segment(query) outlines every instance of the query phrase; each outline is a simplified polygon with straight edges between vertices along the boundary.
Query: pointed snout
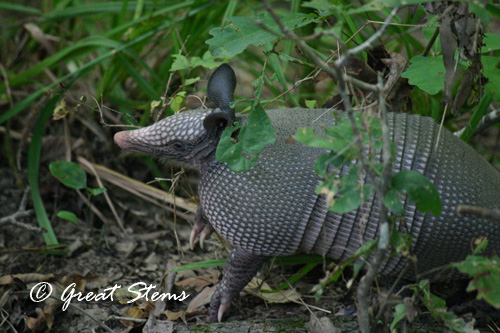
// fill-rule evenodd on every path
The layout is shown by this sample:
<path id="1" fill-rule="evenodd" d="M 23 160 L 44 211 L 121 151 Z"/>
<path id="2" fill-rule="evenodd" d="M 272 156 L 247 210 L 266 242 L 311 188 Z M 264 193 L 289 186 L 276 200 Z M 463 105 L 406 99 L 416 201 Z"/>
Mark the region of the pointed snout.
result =
<path id="1" fill-rule="evenodd" d="M 128 131 L 123 131 L 116 133 L 114 136 L 114 140 L 117 145 L 123 150 L 128 151 L 126 150 L 131 150 L 132 146 L 129 141 L 128 139 L 129 135 Z"/>

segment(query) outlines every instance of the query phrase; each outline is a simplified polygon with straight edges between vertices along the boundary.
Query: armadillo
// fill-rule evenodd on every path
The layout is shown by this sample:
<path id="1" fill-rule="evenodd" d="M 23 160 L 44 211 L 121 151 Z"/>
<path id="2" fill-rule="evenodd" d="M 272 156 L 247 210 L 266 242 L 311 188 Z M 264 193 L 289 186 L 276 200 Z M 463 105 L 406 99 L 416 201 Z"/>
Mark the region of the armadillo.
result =
<path id="1" fill-rule="evenodd" d="M 349 257 L 365 242 L 377 237 L 379 222 L 379 207 L 374 199 L 368 200 L 355 211 L 339 214 L 329 210 L 324 195 L 317 195 L 316 188 L 321 180 L 314 170 L 315 161 L 325 150 L 309 147 L 289 139 L 302 127 L 311 127 L 321 136 L 324 127 L 334 126 L 336 117 L 346 116 L 343 112 L 327 109 L 283 109 L 265 110 L 276 131 L 276 142 L 264 148 L 254 166 L 249 171 L 234 173 L 227 164 L 216 160 L 215 153 L 222 131 L 236 120 L 241 124 L 245 123 L 245 117 L 236 117 L 231 105 L 236 81 L 234 72 L 228 64 L 222 64 L 210 77 L 207 88 L 208 95 L 218 108 L 184 111 L 163 119 L 148 127 L 116 133 L 114 140 L 123 150 L 141 152 L 190 164 L 200 170 L 202 176 L 199 189 L 200 202 L 190 240 L 191 244 L 200 233 L 200 244 L 214 229 L 232 245 L 233 249 L 225 265 L 222 281 L 212 298 L 209 313 L 210 321 L 220 320 L 232 301 L 259 270 L 269 257 L 290 255 L 299 252 L 315 253 L 341 260 Z M 405 214 L 397 223 L 398 230 L 411 235 L 419 273 L 448 263 L 461 260 L 471 253 L 471 242 L 478 237 L 488 237 L 490 251 L 500 252 L 500 223 L 474 216 L 457 214 L 457 206 L 461 204 L 491 208 L 500 208 L 500 173 L 469 146 L 445 129 L 441 129 L 431 118 L 403 113 L 388 113 L 388 123 L 393 142 L 397 145 L 394 173 L 403 170 L 414 170 L 426 176 L 436 187 L 442 203 L 442 213 L 437 217 L 417 211 L 414 202 L 404 199 Z M 402 256 L 395 256 L 386 260 L 379 272 L 384 275 L 397 275 L 405 267 L 407 259 Z"/>

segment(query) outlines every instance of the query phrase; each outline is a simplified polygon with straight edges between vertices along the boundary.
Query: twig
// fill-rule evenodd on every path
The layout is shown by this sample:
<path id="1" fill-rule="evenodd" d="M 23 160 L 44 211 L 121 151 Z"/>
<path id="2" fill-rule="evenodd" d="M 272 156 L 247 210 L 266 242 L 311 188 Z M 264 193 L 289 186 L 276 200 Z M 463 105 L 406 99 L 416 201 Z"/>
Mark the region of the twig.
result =
<path id="1" fill-rule="evenodd" d="M 500 109 L 496 109 L 487 114 L 482 117 L 476 129 L 473 134 L 473 136 L 483 131 L 487 128 L 492 126 L 500 122 Z M 463 133 L 466 130 L 467 126 L 453 133 L 455 136 L 460 137 Z"/>
<path id="2" fill-rule="evenodd" d="M 103 194 L 107 203 L 111 210 L 113 214 L 118 225 L 122 231 L 125 231 L 124 225 L 115 208 L 106 190 Z M 99 187 L 103 188 L 104 186 L 99 175 L 96 170 L 90 162 L 84 158 L 78 155 L 77 159 L 79 163 L 85 165 L 93 174 L 96 178 Z"/>
<path id="3" fill-rule="evenodd" d="M 376 185 L 377 199 L 379 207 L 379 229 L 380 234 L 377 246 L 373 255 L 373 259 L 369 266 L 367 273 L 360 280 L 357 291 L 357 305 L 358 321 L 362 332 L 370 332 L 370 319 L 368 309 L 368 296 L 370 288 L 387 253 L 390 248 L 389 240 L 390 238 L 390 228 L 388 220 L 388 212 L 387 207 L 383 204 L 386 193 L 389 186 L 392 175 L 391 142 L 389 128 L 387 124 L 387 113 L 383 99 L 384 93 L 382 77 L 379 74 L 377 87 L 379 88 L 379 101 L 381 113 L 383 141 L 382 158 L 383 165 L 382 178 L 375 182 Z"/>
<path id="4" fill-rule="evenodd" d="M 91 316 L 91 315 L 74 304 L 68 303 L 70 307 L 77 310 L 89 318 L 97 324 L 103 329 L 108 332 L 116 332 L 110 328 L 110 327 Z M 62 301 L 61 300 L 53 296 L 50 296 L 50 298 L 52 298 L 58 301 Z"/>
<path id="5" fill-rule="evenodd" d="M 27 187 L 24 193 L 20 203 L 18 211 L 8 216 L 0 218 L 0 225 L 8 223 L 12 224 L 30 231 L 34 231 L 44 233 L 46 230 L 40 227 L 24 223 L 17 220 L 19 218 L 30 216 L 33 210 L 26 210 L 28 194 L 31 188 Z"/>
<path id="6" fill-rule="evenodd" d="M 465 205 L 459 205 L 456 211 L 460 214 L 470 214 L 478 216 L 484 218 L 500 222 L 500 210 L 498 209 L 492 209 L 481 207 Z"/>
<path id="7" fill-rule="evenodd" d="M 113 315 L 112 315 L 106 320 L 115 320 L 128 321 L 136 323 L 143 323 L 147 321 L 147 319 L 136 318 L 130 317 L 125 317 Z"/>

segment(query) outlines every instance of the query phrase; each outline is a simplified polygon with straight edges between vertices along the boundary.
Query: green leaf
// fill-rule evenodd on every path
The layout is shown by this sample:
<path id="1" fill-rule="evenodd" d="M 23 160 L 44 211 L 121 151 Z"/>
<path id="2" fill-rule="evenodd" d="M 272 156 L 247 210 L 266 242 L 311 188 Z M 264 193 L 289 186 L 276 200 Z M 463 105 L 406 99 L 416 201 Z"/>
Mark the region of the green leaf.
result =
<path id="1" fill-rule="evenodd" d="M 206 268 L 222 266 L 225 264 L 226 260 L 209 260 L 205 261 L 199 262 L 189 264 L 174 268 L 169 272 L 176 272 L 188 270 L 202 269 Z"/>
<path id="2" fill-rule="evenodd" d="M 384 205 L 393 212 L 398 215 L 403 215 L 405 211 L 403 205 L 401 201 L 398 197 L 400 195 L 400 191 L 392 189 L 389 189 L 386 193 L 384 201 Z"/>
<path id="3" fill-rule="evenodd" d="M 395 251 L 396 253 L 404 255 L 408 255 L 412 245 L 412 237 L 410 234 L 406 234 L 400 233 L 395 229 L 391 232 L 391 236 L 390 243 L 391 241 L 391 246 Z"/>
<path id="4" fill-rule="evenodd" d="M 483 299 L 497 309 L 500 309 L 500 258 L 497 254 L 491 258 L 480 256 L 470 255 L 462 262 L 453 264 L 458 270 L 472 277 L 467 288 L 467 292 L 478 291 L 477 299 Z"/>
<path id="5" fill-rule="evenodd" d="M 403 304 L 397 304 L 395 308 L 394 315 L 393 313 L 394 318 L 390 325 L 390 330 L 391 332 L 394 331 L 395 327 L 405 316 L 405 305 Z"/>
<path id="6" fill-rule="evenodd" d="M 483 72 L 484 76 L 490 81 L 485 85 L 485 91 L 486 91 L 493 95 L 493 97 L 495 100 L 500 102 L 500 70 L 497 66 L 499 62 L 498 57 L 488 56 L 482 56 L 481 60 L 484 69 Z"/>
<path id="7" fill-rule="evenodd" d="M 41 152 L 43 134 L 47 123 L 48 123 L 53 111 L 60 96 L 55 96 L 49 100 L 41 112 L 33 130 L 33 134 L 31 138 L 31 142 L 29 146 L 28 155 L 28 178 L 31 191 L 32 200 L 39 226 L 47 231 L 42 234 L 45 242 L 47 246 L 53 246 L 59 244 L 47 214 L 40 194 L 39 187 L 40 156 Z"/>
<path id="8" fill-rule="evenodd" d="M 481 51 L 482 53 L 491 52 L 496 50 L 500 50 L 500 35 L 492 33 L 486 33 L 484 38 L 483 40 L 484 46 L 482 46 Z M 498 62 L 498 57 L 497 60 Z"/>
<path id="9" fill-rule="evenodd" d="M 81 169 L 77 163 L 64 161 L 57 161 L 49 164 L 49 169 L 52 175 L 68 187 L 78 190 L 83 189 L 87 187 L 87 177 L 85 171 Z"/>
<path id="10" fill-rule="evenodd" d="M 175 59 L 170 69 L 171 72 L 187 69 L 192 69 L 201 66 L 205 68 L 212 69 L 220 65 L 220 62 L 216 62 L 214 58 L 209 51 L 206 51 L 201 58 L 196 56 L 189 58 L 179 54 L 175 54 L 171 56 Z"/>
<path id="11" fill-rule="evenodd" d="M 325 0 L 310 0 L 312 1 L 303 2 L 302 7 L 311 8 L 315 9 L 318 13 L 319 16 L 324 17 L 330 15 L 334 13 L 338 13 L 342 7 L 342 5 L 340 1 L 336 0 L 337 1 Z"/>
<path id="12" fill-rule="evenodd" d="M 393 177 L 391 183 L 391 189 L 400 192 L 406 192 L 408 195 L 411 201 L 415 202 L 417 209 L 424 213 L 429 212 L 436 216 L 440 215 L 442 207 L 439 195 L 435 187 L 424 175 L 412 170 L 402 170 Z"/>
<path id="13" fill-rule="evenodd" d="M 98 188 L 92 189 L 94 188 L 88 188 L 87 186 L 87 190 L 94 196 L 97 196 L 106 191 L 107 189 L 103 187 L 104 188 Z"/>
<path id="14" fill-rule="evenodd" d="M 276 22 L 268 14 L 257 18 L 237 17 L 233 17 L 228 19 L 231 23 L 222 28 L 213 28 L 209 33 L 214 37 L 205 42 L 210 45 L 209 49 L 214 57 L 231 58 L 245 50 L 251 44 L 258 46 L 276 39 L 276 35 L 261 28 L 255 22 L 256 18 L 265 26 L 280 36 L 282 34 Z M 281 21 L 288 29 L 293 30 L 296 28 L 304 26 L 316 20 L 310 16 L 302 13 L 290 13 L 280 16 Z"/>
<path id="15" fill-rule="evenodd" d="M 74 223 L 78 224 L 78 220 L 75 214 L 71 212 L 62 210 L 64 211 L 60 211 L 57 213 L 57 217 L 67 220 Z"/>
<path id="16" fill-rule="evenodd" d="M 260 104 L 257 104 L 255 108 L 250 114 L 246 124 L 240 127 L 230 127 L 225 129 L 220 139 L 216 153 L 217 161 L 226 162 L 234 172 L 240 172 L 248 170 L 255 164 L 260 153 L 265 146 L 275 142 L 275 134 L 274 129 L 270 120 L 266 113 Z M 239 133 L 236 140 L 232 138 L 233 133 L 239 129 Z"/>
<path id="17" fill-rule="evenodd" d="M 468 123 L 460 137 L 463 141 L 468 142 L 473 135 L 480 121 L 487 112 L 488 108 L 492 101 L 495 92 L 487 88 L 489 87 L 491 88 L 490 84 L 486 85 L 485 94 L 481 98 L 481 99 L 474 109 Z M 500 88 L 498 94 L 500 97 Z M 495 84 L 499 84 L 500 85 L 497 81 Z"/>
<path id="18" fill-rule="evenodd" d="M 429 311 L 432 316 L 437 319 L 441 319 L 445 324 L 449 328 L 454 332 L 473 333 L 479 333 L 479 331 L 474 329 L 472 322 L 465 322 L 462 318 L 458 318 L 453 312 L 447 312 L 446 302 L 444 300 L 430 292 L 430 285 L 428 280 L 422 280 L 415 289 L 416 293 L 418 293 L 420 299 L 424 305 Z"/>
<path id="19" fill-rule="evenodd" d="M 411 64 L 406 71 L 402 73 L 401 77 L 409 79 L 409 84 L 416 86 L 432 95 L 434 95 L 441 91 L 444 87 L 445 69 L 442 56 L 432 57 L 426 57 L 418 55 L 410 59 Z"/>
<path id="20" fill-rule="evenodd" d="M 306 107 L 310 109 L 313 109 L 315 106 L 317 102 L 316 100 L 305 100 Z"/>
<path id="21" fill-rule="evenodd" d="M 373 195 L 375 190 L 373 184 L 364 184 L 360 181 L 359 166 L 353 166 L 349 171 L 348 176 L 341 175 L 340 179 L 341 185 L 341 197 L 336 199 L 335 200 L 333 206 L 328 209 L 342 215 L 343 214 L 355 210 L 366 200 Z"/>

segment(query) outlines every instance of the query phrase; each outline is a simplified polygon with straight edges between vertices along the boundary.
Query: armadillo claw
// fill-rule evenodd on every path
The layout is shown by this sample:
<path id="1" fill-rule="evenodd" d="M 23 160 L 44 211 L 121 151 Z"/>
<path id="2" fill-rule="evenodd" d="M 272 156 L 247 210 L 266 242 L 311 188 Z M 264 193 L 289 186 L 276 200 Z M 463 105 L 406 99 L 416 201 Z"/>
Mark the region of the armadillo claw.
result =
<path id="1" fill-rule="evenodd" d="M 229 304 L 221 304 L 219 308 L 218 313 L 217 319 L 219 323 L 222 322 L 223 315 L 227 310 L 229 308 Z"/>
<path id="2" fill-rule="evenodd" d="M 219 287 L 215 292 L 212 297 L 209 311 L 208 322 L 221 322 L 224 314 L 229 308 L 234 297 L 231 295 L 223 295 L 224 293 L 223 288 Z"/>
<path id="3" fill-rule="evenodd" d="M 204 247 L 204 242 L 206 238 L 214 232 L 214 228 L 209 224 L 207 224 L 203 229 L 200 236 L 200 246 L 202 250 Z"/>
<path id="4" fill-rule="evenodd" d="M 214 228 L 209 224 L 205 224 L 196 222 L 191 231 L 189 241 L 191 250 L 194 250 L 194 247 L 196 242 L 195 240 L 198 235 L 200 235 L 200 247 L 203 249 L 205 239 L 214 232 Z"/>

